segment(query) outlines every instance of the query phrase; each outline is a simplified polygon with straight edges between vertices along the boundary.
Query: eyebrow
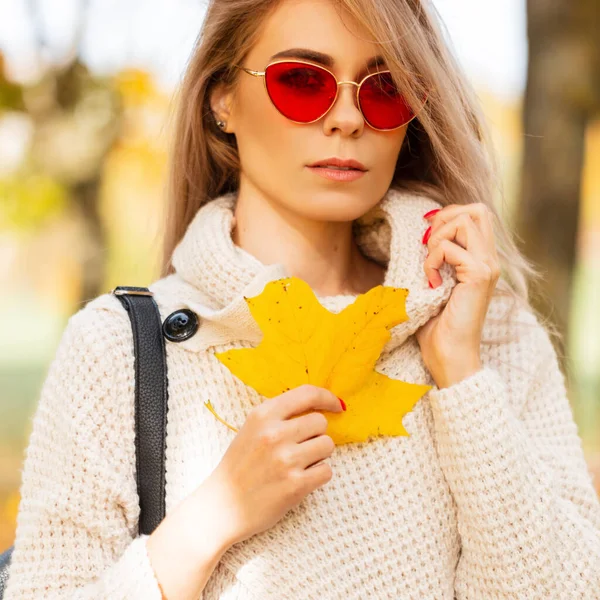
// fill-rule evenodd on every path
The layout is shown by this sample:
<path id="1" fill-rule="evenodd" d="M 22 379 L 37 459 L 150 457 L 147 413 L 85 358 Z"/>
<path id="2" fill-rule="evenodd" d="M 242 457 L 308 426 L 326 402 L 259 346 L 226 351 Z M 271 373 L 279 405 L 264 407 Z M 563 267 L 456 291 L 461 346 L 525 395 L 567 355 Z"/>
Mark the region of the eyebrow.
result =
<path id="1" fill-rule="evenodd" d="M 297 58 L 304 59 L 319 63 L 331 69 L 334 65 L 335 61 L 333 57 L 327 54 L 313 50 L 304 48 L 291 48 L 277 53 L 272 56 L 269 61 L 279 58 Z M 384 56 L 378 55 L 369 59 L 366 65 L 367 70 L 373 67 L 378 67 L 385 63 Z"/>

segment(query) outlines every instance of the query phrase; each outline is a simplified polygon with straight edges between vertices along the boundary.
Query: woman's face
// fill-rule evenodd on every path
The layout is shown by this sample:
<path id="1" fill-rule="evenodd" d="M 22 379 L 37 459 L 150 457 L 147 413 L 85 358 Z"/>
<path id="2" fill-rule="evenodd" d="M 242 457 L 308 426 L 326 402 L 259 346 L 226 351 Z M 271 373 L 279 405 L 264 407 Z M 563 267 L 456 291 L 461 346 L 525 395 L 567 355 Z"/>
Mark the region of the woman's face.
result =
<path id="1" fill-rule="evenodd" d="M 314 123 L 299 124 L 287 119 L 272 104 L 265 90 L 263 79 L 239 70 L 239 81 L 233 94 L 213 95 L 212 108 L 227 124 L 226 131 L 235 134 L 241 163 L 240 194 L 257 195 L 304 218 L 320 221 L 350 221 L 364 214 L 384 196 L 390 184 L 408 125 L 392 131 L 376 131 L 366 123 L 356 104 L 356 85 L 341 85 L 335 104 L 326 115 Z M 283 0 L 263 25 L 260 38 L 244 60 L 243 67 L 262 72 L 273 55 L 288 49 L 307 49 L 329 55 L 333 64 L 325 65 L 341 81 L 359 81 L 369 72 L 387 69 L 385 64 L 367 71 L 366 66 L 370 59 L 379 54 L 377 45 L 371 41 L 366 32 L 345 13 L 341 19 L 331 0 Z M 330 157 L 358 160 L 368 170 L 358 180 L 347 182 L 335 181 L 323 177 L 306 166 Z"/>

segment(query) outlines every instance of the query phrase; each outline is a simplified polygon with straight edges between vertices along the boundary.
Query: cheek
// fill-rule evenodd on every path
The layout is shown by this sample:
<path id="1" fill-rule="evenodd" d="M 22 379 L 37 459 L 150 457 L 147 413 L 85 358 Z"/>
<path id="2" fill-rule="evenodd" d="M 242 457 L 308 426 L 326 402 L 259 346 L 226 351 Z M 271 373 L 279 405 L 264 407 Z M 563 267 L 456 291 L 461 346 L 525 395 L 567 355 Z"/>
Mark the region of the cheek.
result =
<path id="1" fill-rule="evenodd" d="M 259 175 L 267 169 L 271 171 L 271 177 L 283 177 L 285 170 L 290 171 L 299 161 L 298 138 L 298 126 L 287 120 L 274 108 L 262 84 L 246 87 L 238 102 L 236 124 L 236 136 L 242 169 L 247 176 Z"/>
<path id="2" fill-rule="evenodd" d="M 403 144 L 406 134 L 406 127 L 394 132 L 373 132 L 373 138 L 371 160 L 372 167 L 373 183 L 377 189 L 373 191 L 378 195 L 383 195 L 391 183 L 393 178 L 399 154 Z"/>
<path id="3" fill-rule="evenodd" d="M 396 132 L 390 132 L 389 135 L 383 135 L 381 139 L 381 148 L 382 164 L 387 172 L 388 171 L 392 175 L 406 135 L 406 127 L 405 127 Z"/>

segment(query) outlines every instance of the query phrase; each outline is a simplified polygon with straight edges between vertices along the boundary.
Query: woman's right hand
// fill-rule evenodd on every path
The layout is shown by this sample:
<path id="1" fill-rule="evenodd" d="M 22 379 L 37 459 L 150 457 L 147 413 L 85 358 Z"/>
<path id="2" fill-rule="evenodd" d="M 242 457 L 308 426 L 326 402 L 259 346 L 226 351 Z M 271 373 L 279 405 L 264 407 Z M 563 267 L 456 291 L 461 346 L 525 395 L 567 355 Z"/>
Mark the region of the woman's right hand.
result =
<path id="1" fill-rule="evenodd" d="M 223 554 L 234 544 L 271 527 L 290 509 L 316 488 L 328 482 L 332 476 L 331 466 L 322 461 L 332 454 L 335 442 L 326 434 L 327 420 L 318 410 L 341 412 L 343 408 L 336 396 L 326 389 L 306 384 L 267 400 L 252 410 L 216 468 L 195 490 L 169 512 L 146 542 L 150 562 L 166 598 L 198 598 Z"/>
<path id="2" fill-rule="evenodd" d="M 299 504 L 307 494 L 328 482 L 332 477 L 332 468 L 323 460 L 332 455 L 335 445 L 331 437 L 326 434 L 327 418 L 317 410 L 339 413 L 344 410 L 338 398 L 326 388 L 305 384 L 265 401 L 253 409 L 228 448 L 219 464 L 209 477 L 210 493 L 216 494 L 223 526 L 227 528 L 225 535 L 234 544 L 271 527 L 291 508 Z"/>

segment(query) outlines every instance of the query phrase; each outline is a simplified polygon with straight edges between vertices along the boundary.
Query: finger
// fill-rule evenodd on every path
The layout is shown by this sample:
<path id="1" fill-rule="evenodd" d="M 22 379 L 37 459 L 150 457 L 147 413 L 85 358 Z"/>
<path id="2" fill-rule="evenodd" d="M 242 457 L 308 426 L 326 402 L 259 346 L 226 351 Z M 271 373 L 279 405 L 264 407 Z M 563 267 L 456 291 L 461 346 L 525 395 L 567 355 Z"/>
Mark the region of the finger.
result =
<path id="1" fill-rule="evenodd" d="M 448 222 L 459 215 L 465 213 L 469 215 L 479 228 L 484 239 L 493 239 L 493 223 L 495 216 L 491 208 L 483 203 L 471 203 L 464 205 L 454 204 L 444 207 L 437 213 L 427 219 L 432 228 L 432 233 L 439 226 Z"/>
<path id="2" fill-rule="evenodd" d="M 453 241 L 463 248 L 474 253 L 477 257 L 488 252 L 488 245 L 484 239 L 479 229 L 468 213 L 463 212 L 448 222 L 443 224 L 432 232 L 427 243 L 430 252 L 444 239 Z"/>
<path id="3" fill-rule="evenodd" d="M 316 410 L 322 410 L 339 413 L 343 411 L 339 399 L 331 392 L 327 389 L 309 384 L 303 384 L 263 403 L 265 410 L 269 411 L 275 417 L 281 419 L 288 419 L 294 416 Z"/>
<path id="4" fill-rule="evenodd" d="M 326 462 L 322 462 L 322 461 L 300 472 L 299 478 L 303 485 L 303 494 L 304 496 L 321 486 L 327 483 L 332 479 L 333 473 L 330 465 Z"/>
<path id="5" fill-rule="evenodd" d="M 451 241 L 468 251 L 479 264 L 481 275 L 474 274 L 471 278 L 486 279 L 491 273 L 491 278 L 498 277 L 500 272 L 499 263 L 493 236 L 490 244 L 483 236 L 469 215 L 462 213 L 443 226 L 430 237 L 427 244 L 430 251 L 444 239 Z M 429 281 L 438 281 L 435 276 Z M 424 268 L 427 273 L 427 261 Z M 442 277 L 438 274 L 440 283 Z"/>
<path id="6" fill-rule="evenodd" d="M 300 443 L 316 436 L 324 434 L 326 432 L 328 424 L 327 418 L 321 412 L 311 412 L 307 414 L 289 419 L 283 422 L 283 429 L 285 437 L 297 443 Z"/>
<path id="7" fill-rule="evenodd" d="M 330 436 L 326 435 L 321 435 L 312 439 L 305 441 L 297 446 L 298 456 L 298 463 L 302 468 L 306 468 L 330 457 L 335 449 L 335 444 Z"/>
<path id="8" fill-rule="evenodd" d="M 481 282 L 486 281 L 490 278 L 491 270 L 483 261 L 477 258 L 469 251 L 451 241 L 444 238 L 436 247 L 432 249 L 424 264 L 424 269 L 429 280 L 435 285 L 439 284 L 442 280 L 439 270 L 444 261 L 455 267 L 457 277 L 458 281 L 463 283 L 470 282 Z"/>

